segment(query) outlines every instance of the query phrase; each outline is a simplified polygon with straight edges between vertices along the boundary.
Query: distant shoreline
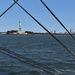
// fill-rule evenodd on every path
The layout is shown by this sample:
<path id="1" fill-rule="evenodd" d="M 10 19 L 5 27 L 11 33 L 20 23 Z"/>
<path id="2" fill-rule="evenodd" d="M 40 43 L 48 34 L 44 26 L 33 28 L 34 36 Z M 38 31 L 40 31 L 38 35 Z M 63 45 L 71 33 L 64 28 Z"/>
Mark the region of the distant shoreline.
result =
<path id="1" fill-rule="evenodd" d="M 33 33 L 21 34 L 12 34 L 14 33 L 7 34 L 6 32 L 2 32 L 2 34 L 0 31 L 0 34 L 11 35 L 50 35 L 47 33 Z M 51 33 L 54 35 L 70 35 L 70 34 L 66 34 L 56 33 Z M 75 34 L 73 34 L 71 35 L 75 35 Z"/>

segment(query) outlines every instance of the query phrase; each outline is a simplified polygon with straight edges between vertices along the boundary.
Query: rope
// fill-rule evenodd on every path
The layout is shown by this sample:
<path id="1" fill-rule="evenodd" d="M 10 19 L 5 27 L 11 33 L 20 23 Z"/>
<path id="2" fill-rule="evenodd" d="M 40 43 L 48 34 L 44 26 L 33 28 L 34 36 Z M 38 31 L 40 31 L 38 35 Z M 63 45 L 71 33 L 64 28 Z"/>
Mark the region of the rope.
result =
<path id="1" fill-rule="evenodd" d="M 0 18 L 2 16 L 12 7 L 19 1 L 17 0 L 16 1 L 14 0 L 14 3 L 7 9 L 0 15 Z"/>
<path id="2" fill-rule="evenodd" d="M 9 56 L 13 58 L 17 59 L 22 62 L 26 63 L 30 65 L 41 69 L 45 71 L 46 72 L 51 73 L 49 74 L 53 74 L 56 73 L 54 74 L 59 73 L 63 74 L 61 72 L 49 67 L 44 64 L 38 62 L 30 59 L 31 58 L 28 58 L 15 52 L 10 50 L 3 47 L 0 47 L 0 52 Z"/>
<path id="3" fill-rule="evenodd" d="M 9 8 L 0 15 L 0 17 L 6 13 L 14 4 L 16 4 L 20 7 L 22 7 L 20 8 L 24 10 L 24 12 L 25 12 L 33 19 L 45 30 L 55 39 L 66 49 L 74 56 L 75 56 L 75 53 L 74 53 L 67 47 L 59 40 L 51 33 L 49 31 L 37 20 L 29 13 L 18 3 L 17 4 L 18 0 L 13 0 L 14 2 Z M 42 0 L 40 0 L 51 13 L 57 20 L 68 32 L 72 37 L 73 38 L 74 38 L 65 27 L 60 21 L 53 13 L 46 5 Z"/>
<path id="4" fill-rule="evenodd" d="M 31 65 L 42 69 L 47 72 L 54 74 L 54 70 L 55 72 L 57 71 L 43 64 L 37 62 L 28 58 L 24 57 L 21 55 L 9 50 L 10 49 L 8 49 L 1 47 L 0 48 L 0 52 L 5 54 L 9 56 L 17 59 L 23 62 L 27 63 Z M 13 0 L 14 2 L 11 6 L 0 15 L 0 17 L 4 15 L 8 10 L 16 4 L 25 12 L 35 21 L 45 30 L 50 34 L 48 35 L 50 35 L 55 39 L 68 51 L 74 56 L 75 56 L 75 53 L 73 52 L 67 47 L 58 39 L 51 33 L 50 33 L 48 29 L 47 29 L 35 18 L 28 12 L 18 3 L 17 4 L 18 0 Z M 66 28 L 54 14 L 45 4 L 42 0 L 40 0 L 50 12 L 57 20 L 64 28 L 71 36 L 74 40 L 75 38 L 71 35 L 73 34 L 70 34 L 68 30 Z M 51 69 L 53 72 L 50 72 Z"/>
<path id="5" fill-rule="evenodd" d="M 45 30 L 55 39 L 68 51 L 75 57 L 75 53 L 72 51 L 67 47 L 58 39 L 50 32 L 48 30 L 36 19 L 26 10 L 18 3 L 16 3 L 22 10 L 23 8 L 24 13 L 25 12 L 35 21 Z"/>
<path id="6" fill-rule="evenodd" d="M 42 3 L 46 8 L 53 16 L 60 24 L 69 34 L 75 41 L 75 38 L 73 36 L 63 24 L 57 17 L 50 9 L 42 0 L 40 0 Z"/>

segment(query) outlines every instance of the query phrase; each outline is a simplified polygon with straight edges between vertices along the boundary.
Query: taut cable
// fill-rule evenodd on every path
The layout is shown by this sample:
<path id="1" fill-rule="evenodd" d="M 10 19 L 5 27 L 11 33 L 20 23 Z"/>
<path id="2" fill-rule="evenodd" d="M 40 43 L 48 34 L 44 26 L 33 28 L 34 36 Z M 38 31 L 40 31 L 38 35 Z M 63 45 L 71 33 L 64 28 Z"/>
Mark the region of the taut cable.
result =
<path id="1" fill-rule="evenodd" d="M 15 3 L 25 12 L 36 22 L 45 30 L 55 39 L 67 50 L 75 57 L 75 53 L 72 51 L 67 47 L 58 39 L 50 32 L 48 30 L 36 19 L 26 10 L 25 11 L 25 7 L 24 9 L 19 3 Z"/>
<path id="2" fill-rule="evenodd" d="M 75 38 L 68 30 L 63 24 L 57 17 L 50 9 L 42 0 L 40 0 L 42 3 L 46 8 L 53 16 L 60 24 L 69 34 L 75 41 Z"/>
<path id="3" fill-rule="evenodd" d="M 0 18 L 2 16 L 12 7 L 19 1 L 17 0 L 16 1 L 14 0 L 14 3 L 7 9 L 0 15 Z"/>

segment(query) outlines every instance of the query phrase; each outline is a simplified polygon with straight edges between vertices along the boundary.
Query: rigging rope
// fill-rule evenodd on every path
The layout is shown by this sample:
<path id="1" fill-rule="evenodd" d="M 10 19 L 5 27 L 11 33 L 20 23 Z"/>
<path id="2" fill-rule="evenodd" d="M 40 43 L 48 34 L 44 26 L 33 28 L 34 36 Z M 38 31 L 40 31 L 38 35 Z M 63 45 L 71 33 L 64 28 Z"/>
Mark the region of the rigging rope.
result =
<path id="1" fill-rule="evenodd" d="M 0 52 L 12 57 L 13 57 L 23 62 L 27 63 L 31 65 L 42 69 L 47 72 L 50 72 L 51 74 L 50 70 L 55 71 L 57 71 L 43 64 L 37 62 L 28 58 L 21 56 L 21 55 L 7 49 L 2 47 L 0 47 Z M 17 4 L 18 0 L 13 0 L 14 2 L 11 6 L 0 15 L 0 17 L 4 15 L 10 8 L 16 4 L 21 8 L 25 11 L 23 12 L 26 12 L 33 20 L 34 18 L 34 22 L 35 21 L 45 30 L 55 39 L 67 50 L 74 56 L 75 56 L 75 53 L 73 52 L 67 47 L 58 39 L 44 27 L 41 23 L 28 12 L 18 3 Z M 52 11 L 50 11 L 51 13 L 57 20 L 64 28 L 71 36 L 74 40 L 75 38 L 71 35 L 73 34 L 70 34 L 68 30 L 66 28 L 54 14 Z M 46 5 L 45 5 L 48 10 L 50 10 Z M 43 3 L 43 1 L 41 0 L 40 1 Z M 45 68 L 46 68 L 46 69 L 45 70 Z M 53 71 L 53 73 L 54 73 L 54 72 Z"/>
<path id="2" fill-rule="evenodd" d="M 45 71 L 46 72 L 50 73 L 51 74 L 55 74 L 53 73 L 57 74 L 55 73 L 60 74 L 64 74 L 62 72 L 58 71 L 57 70 L 47 66 L 44 64 L 38 62 L 26 57 L 15 52 L 10 50 L 3 47 L 0 47 L 0 52 L 14 58 L 19 60 L 20 61 L 26 63 L 30 65 L 41 69 Z"/>
<path id="3" fill-rule="evenodd" d="M 0 47 L 0 52 L 1 52 L 9 56 L 17 59 L 21 61 L 31 65 L 42 69 L 47 72 L 51 73 L 50 70 L 55 71 L 57 70 L 51 68 L 47 66 L 37 62 L 28 58 L 21 56 L 21 55 L 7 49 L 2 47 Z M 35 20 L 33 21 L 35 21 L 45 30 L 55 39 L 66 49 L 74 56 L 75 56 L 75 54 L 68 48 L 59 40 L 45 28 L 41 23 L 28 12 L 18 3 L 17 4 L 18 0 L 13 0 L 14 2 L 11 6 L 0 15 L 0 17 L 4 15 L 8 10 L 16 4 L 20 7 L 33 19 Z M 56 16 L 52 13 L 52 14 L 59 22 L 62 26 L 66 29 L 64 26 Z M 70 33 L 69 34 L 73 37 Z M 69 32 L 68 29 L 67 31 Z M 53 71 L 52 74 L 54 73 Z M 43 0 L 39 0 L 41 1 Z M 46 68 L 46 69 L 45 70 L 45 68 Z"/>
<path id="4" fill-rule="evenodd" d="M 14 2 L 9 8 L 0 15 L 0 17 L 6 13 L 14 4 L 16 4 L 20 7 L 33 19 L 44 29 L 55 39 L 66 49 L 74 56 L 75 56 L 75 53 L 73 52 L 67 47 L 59 40 L 51 33 L 49 31 L 37 20 L 29 13 L 18 3 L 17 4 L 18 0 L 13 0 Z M 53 13 L 43 2 L 44 1 L 40 0 L 46 7 L 57 20 L 62 26 L 66 29 L 64 26 L 60 21 Z M 70 33 L 69 34 L 74 38 Z M 67 31 L 69 32 L 68 29 Z"/>
<path id="5" fill-rule="evenodd" d="M 55 39 L 67 50 L 75 57 L 75 53 L 72 51 L 67 47 L 58 39 L 50 32 L 48 32 L 50 31 L 46 29 L 39 21 L 35 18 L 26 10 L 25 11 L 25 7 L 24 9 L 19 3 L 16 3 L 20 8 L 24 10 L 24 12 L 25 12 L 35 21 L 45 30 Z"/>
<path id="6" fill-rule="evenodd" d="M 14 3 L 12 5 L 1 14 L 0 17 L 4 15 L 8 10 L 16 4 L 17 1 L 18 3 L 18 0 L 15 1 L 15 0 L 14 1 Z"/>
<path id="7" fill-rule="evenodd" d="M 53 16 L 60 24 L 69 34 L 75 41 L 75 38 L 68 30 L 63 24 L 57 17 L 50 9 L 42 0 L 40 0 L 42 3 L 46 8 Z"/>

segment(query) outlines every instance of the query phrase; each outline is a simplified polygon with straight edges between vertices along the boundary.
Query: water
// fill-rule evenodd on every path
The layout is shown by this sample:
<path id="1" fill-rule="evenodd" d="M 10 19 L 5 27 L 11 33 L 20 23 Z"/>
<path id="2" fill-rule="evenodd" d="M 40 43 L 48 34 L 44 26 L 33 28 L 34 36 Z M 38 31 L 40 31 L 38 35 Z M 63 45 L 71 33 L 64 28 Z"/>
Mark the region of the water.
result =
<path id="1" fill-rule="evenodd" d="M 75 75 L 75 57 L 74 57 L 64 48 L 54 39 L 51 36 L 47 35 L 0 35 L 0 75 Z M 58 38 L 68 47 L 74 52 L 75 52 L 75 41 L 68 35 L 56 35 L 57 39 Z M 9 51 L 9 52 L 10 53 L 6 52 Z M 11 52 L 10 51 L 14 51 L 13 52 Z M 3 53 L 1 52 L 4 51 Z M 19 54 L 20 55 L 16 55 L 18 54 Z M 15 53 L 13 53 L 14 52 L 16 52 Z M 15 54 L 16 53 L 17 53 L 17 54 Z"/>

